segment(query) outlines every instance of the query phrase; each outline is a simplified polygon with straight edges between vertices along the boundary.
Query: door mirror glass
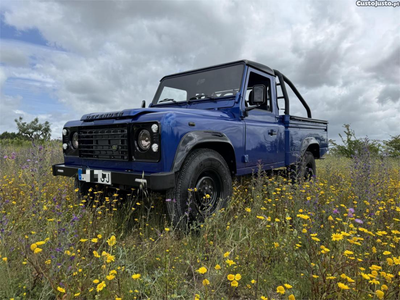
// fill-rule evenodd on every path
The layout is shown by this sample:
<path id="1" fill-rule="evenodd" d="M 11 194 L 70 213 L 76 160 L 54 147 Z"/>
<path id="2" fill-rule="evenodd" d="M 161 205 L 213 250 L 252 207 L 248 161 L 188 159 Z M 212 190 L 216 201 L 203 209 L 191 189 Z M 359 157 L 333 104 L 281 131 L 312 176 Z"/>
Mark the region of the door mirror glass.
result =
<path id="1" fill-rule="evenodd" d="M 265 103 L 266 88 L 265 85 L 259 84 L 261 85 L 255 85 L 253 86 L 253 90 L 250 94 L 250 98 L 249 100 L 251 105 L 260 105 Z"/>

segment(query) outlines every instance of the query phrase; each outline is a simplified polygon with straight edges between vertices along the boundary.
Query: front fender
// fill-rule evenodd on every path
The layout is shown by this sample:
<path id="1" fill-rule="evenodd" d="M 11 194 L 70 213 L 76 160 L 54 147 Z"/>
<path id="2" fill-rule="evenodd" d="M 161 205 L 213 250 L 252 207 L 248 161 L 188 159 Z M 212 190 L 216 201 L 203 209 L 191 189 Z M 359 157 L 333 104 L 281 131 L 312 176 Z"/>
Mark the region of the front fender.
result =
<path id="1" fill-rule="evenodd" d="M 219 132 L 213 131 L 193 131 L 184 135 L 181 140 L 177 148 L 172 168 L 172 171 L 175 172 L 179 171 L 189 152 L 196 146 L 200 144 L 207 143 L 222 143 L 229 144 L 233 151 L 234 149 L 231 142 L 228 137 L 224 134 Z"/>

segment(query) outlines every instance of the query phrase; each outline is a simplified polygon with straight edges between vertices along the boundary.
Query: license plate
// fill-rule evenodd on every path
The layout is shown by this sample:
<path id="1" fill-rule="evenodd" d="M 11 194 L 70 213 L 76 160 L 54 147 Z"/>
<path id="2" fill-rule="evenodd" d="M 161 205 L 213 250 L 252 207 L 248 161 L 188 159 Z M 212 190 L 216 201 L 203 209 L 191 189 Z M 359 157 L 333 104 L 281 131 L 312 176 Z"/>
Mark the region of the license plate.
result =
<path id="1" fill-rule="evenodd" d="M 111 172 L 107 171 L 86 169 L 87 170 L 78 169 L 78 179 L 81 181 L 110 185 L 112 184 L 111 176 Z"/>

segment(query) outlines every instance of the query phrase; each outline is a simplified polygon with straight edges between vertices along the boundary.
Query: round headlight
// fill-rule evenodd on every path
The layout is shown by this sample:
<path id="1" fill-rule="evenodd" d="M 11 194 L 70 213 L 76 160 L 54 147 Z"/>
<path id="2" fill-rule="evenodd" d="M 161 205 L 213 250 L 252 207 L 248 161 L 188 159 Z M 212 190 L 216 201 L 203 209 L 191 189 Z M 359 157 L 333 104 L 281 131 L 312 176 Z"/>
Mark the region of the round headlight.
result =
<path id="1" fill-rule="evenodd" d="M 75 132 L 72 137 L 72 146 L 76 149 L 78 149 L 79 145 L 78 138 L 78 132 Z"/>
<path id="2" fill-rule="evenodd" d="M 64 128 L 62 131 L 63 136 L 66 136 L 68 134 L 68 130 Z"/>
<path id="3" fill-rule="evenodd" d="M 64 143 L 63 144 L 63 149 L 66 150 L 67 150 L 68 146 L 68 144 Z"/>
<path id="4" fill-rule="evenodd" d="M 138 145 L 141 151 L 146 151 L 150 148 L 151 142 L 151 136 L 149 131 L 145 129 L 144 129 L 140 131 L 138 137 Z"/>

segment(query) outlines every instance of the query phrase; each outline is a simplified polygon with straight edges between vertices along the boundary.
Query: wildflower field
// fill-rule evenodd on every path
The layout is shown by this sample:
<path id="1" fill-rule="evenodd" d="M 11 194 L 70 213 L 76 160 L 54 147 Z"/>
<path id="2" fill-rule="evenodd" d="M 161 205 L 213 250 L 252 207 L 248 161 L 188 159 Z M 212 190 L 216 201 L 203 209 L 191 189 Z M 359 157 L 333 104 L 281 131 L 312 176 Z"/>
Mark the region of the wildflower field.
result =
<path id="1" fill-rule="evenodd" d="M 372 159 L 367 153 L 353 159 L 331 157 L 317 162 L 318 178 L 311 182 L 293 185 L 281 177 L 268 177 L 259 171 L 251 178 L 235 182 L 233 196 L 228 207 L 215 214 L 197 229 L 185 234 L 172 228 L 165 211 L 165 196 L 157 194 L 146 195 L 133 190 L 128 194 L 118 190 L 107 191 L 91 190 L 88 195 L 80 197 L 75 189 L 73 179 L 51 176 L 51 164 L 63 161 L 60 144 L 50 143 L 43 146 L 20 146 L 0 145 L 0 299 L 283 299 L 400 299 L 400 161 L 388 158 Z"/>

